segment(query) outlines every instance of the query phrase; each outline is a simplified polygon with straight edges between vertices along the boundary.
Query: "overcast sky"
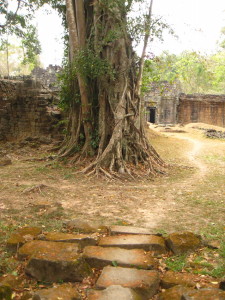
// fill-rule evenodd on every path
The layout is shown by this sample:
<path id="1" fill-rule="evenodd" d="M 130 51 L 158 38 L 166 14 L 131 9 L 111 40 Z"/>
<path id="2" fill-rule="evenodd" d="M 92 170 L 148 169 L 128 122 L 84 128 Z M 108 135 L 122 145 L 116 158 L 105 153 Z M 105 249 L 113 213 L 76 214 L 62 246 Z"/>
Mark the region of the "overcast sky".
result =
<path id="1" fill-rule="evenodd" d="M 153 10 L 154 15 L 163 16 L 166 21 L 172 26 L 179 38 L 178 40 L 170 36 L 166 35 L 163 43 L 154 41 L 150 46 L 149 51 L 157 55 L 166 50 L 172 53 L 177 54 L 185 50 L 192 50 L 210 54 L 218 49 L 217 41 L 219 40 L 222 27 L 225 27 L 225 0 L 216 0 L 212 1 L 208 0 L 154 0 Z M 50 64 L 60 64 L 62 59 L 63 51 L 63 45 L 62 40 L 63 30 L 61 26 L 61 21 L 55 12 L 48 15 L 44 15 L 43 12 L 37 12 L 37 27 L 42 46 L 41 62 L 46 66 Z"/>

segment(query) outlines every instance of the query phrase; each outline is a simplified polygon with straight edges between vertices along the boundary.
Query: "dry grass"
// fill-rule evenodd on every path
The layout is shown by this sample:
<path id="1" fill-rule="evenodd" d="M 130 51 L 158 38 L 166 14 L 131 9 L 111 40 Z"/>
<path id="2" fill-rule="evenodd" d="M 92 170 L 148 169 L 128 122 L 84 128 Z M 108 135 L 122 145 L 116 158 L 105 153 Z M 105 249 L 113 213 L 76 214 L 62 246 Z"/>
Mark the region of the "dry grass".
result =
<path id="1" fill-rule="evenodd" d="M 153 180 L 113 182 L 107 182 L 103 180 L 78 175 L 75 168 L 63 166 L 53 161 L 32 161 L 33 157 L 42 157 L 49 154 L 47 146 L 37 150 L 28 147 L 22 149 L 4 145 L 14 164 L 0 168 L 0 187 L 0 218 L 5 221 L 29 223 L 41 223 L 45 226 L 52 226 L 47 220 L 52 213 L 52 224 L 60 224 L 65 219 L 80 217 L 90 220 L 97 220 L 107 224 L 113 224 L 125 221 L 134 225 L 149 227 L 156 231 L 192 230 L 200 233 L 203 228 L 214 226 L 219 228 L 223 223 L 224 213 L 225 167 L 225 151 L 224 142 L 216 140 L 205 139 L 202 135 L 202 131 L 197 129 L 185 128 L 186 133 L 172 132 L 163 132 L 149 131 L 149 138 L 154 146 L 166 162 L 171 165 L 166 176 L 160 177 Z M 202 146 L 192 162 L 190 159 L 190 154 L 194 145 L 189 139 L 197 140 Z M 25 194 L 24 191 L 42 183 L 45 188 Z M 59 211 L 51 212 L 54 203 L 60 202 L 63 208 Z M 50 205 L 45 209 L 39 209 L 36 204 L 45 202 Z M 198 167 L 202 165 L 208 170 L 203 175 Z"/>

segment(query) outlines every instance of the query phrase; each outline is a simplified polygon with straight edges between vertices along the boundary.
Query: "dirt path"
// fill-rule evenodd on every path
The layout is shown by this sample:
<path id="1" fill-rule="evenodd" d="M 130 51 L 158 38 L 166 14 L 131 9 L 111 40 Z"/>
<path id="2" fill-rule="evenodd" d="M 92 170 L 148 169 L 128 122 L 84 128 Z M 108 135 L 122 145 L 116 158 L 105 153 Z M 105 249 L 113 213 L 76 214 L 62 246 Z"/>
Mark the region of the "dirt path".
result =
<path id="1" fill-rule="evenodd" d="M 202 150 L 206 144 L 202 141 L 189 137 L 180 135 L 176 135 L 176 138 L 188 141 L 189 142 L 192 144 L 192 149 L 186 153 L 187 157 L 190 161 L 191 165 L 195 166 L 198 168 L 198 172 L 195 175 L 195 179 L 204 177 L 205 176 L 206 176 L 208 168 L 205 163 L 202 162 L 201 157 Z"/>
<path id="2" fill-rule="evenodd" d="M 151 138 L 153 144 L 164 159 L 173 165 L 166 176 L 159 177 L 154 180 L 147 180 L 132 182 L 107 182 L 103 180 L 84 177 L 76 174 L 76 169 L 52 163 L 51 167 L 47 166 L 45 161 L 33 161 L 32 158 L 43 156 L 46 150 L 42 149 L 42 152 L 29 148 L 19 148 L 15 151 L 7 150 L 14 164 L 0 169 L 0 217 L 8 216 L 12 219 L 20 219 L 25 222 L 48 221 L 52 218 L 61 219 L 79 218 L 101 222 L 105 224 L 119 224 L 128 223 L 138 226 L 150 227 L 154 230 L 171 231 L 184 229 L 195 230 L 213 223 L 222 223 L 224 218 L 225 162 L 225 142 L 203 138 L 201 131 L 185 128 L 183 133 L 170 132 L 154 133 Z M 48 208 L 49 204 L 61 203 L 64 212 L 53 211 L 50 219 Z M 27 189 L 42 184 L 46 187 L 28 193 L 24 193 Z M 39 208 L 47 206 L 46 209 Z M 30 157 L 31 161 L 26 160 Z"/>
<path id="3" fill-rule="evenodd" d="M 194 132 L 190 131 L 183 133 L 174 133 L 164 132 L 163 134 L 168 137 L 172 137 L 180 140 L 187 141 L 190 145 L 190 149 L 184 153 L 189 162 L 191 167 L 195 168 L 195 172 L 186 177 L 171 183 L 166 182 L 157 189 L 157 193 L 158 195 L 156 203 L 148 202 L 137 211 L 142 212 L 143 219 L 147 226 L 147 227 L 158 228 L 166 228 L 161 225 L 166 223 L 165 220 L 169 221 L 169 223 L 176 223 L 178 228 L 182 218 L 183 224 L 187 218 L 187 223 L 183 225 L 188 228 L 190 224 L 189 220 L 190 215 L 193 219 L 197 216 L 193 216 L 196 212 L 200 214 L 199 210 L 195 208 L 190 208 L 190 204 L 188 200 L 196 197 L 197 200 L 201 195 L 204 197 L 204 190 L 206 187 L 206 197 L 208 197 L 206 185 L 211 184 L 210 180 L 214 170 L 214 172 L 218 172 L 217 165 L 212 168 L 204 162 L 204 157 L 206 149 L 211 153 L 210 146 L 218 147 L 225 146 L 215 140 L 212 146 L 212 141 L 200 139 L 198 135 L 194 138 L 188 135 Z M 163 189 L 163 194 L 160 194 L 160 189 Z M 224 196 L 222 196 L 222 203 L 224 203 Z M 198 194 L 199 189 L 201 192 L 200 196 Z"/>
<path id="4" fill-rule="evenodd" d="M 203 142 L 192 138 L 184 137 L 184 138 L 184 139 L 189 141 L 193 144 L 193 148 L 192 151 L 188 152 L 187 155 L 191 163 L 192 164 L 196 165 L 196 166 L 198 169 L 198 171 L 196 175 L 198 177 L 203 177 L 206 175 L 208 167 L 203 163 L 199 157 L 200 155 L 201 157 L 201 151 L 204 145 L 204 143 Z M 183 138 L 183 137 L 179 137 L 179 138 Z"/>

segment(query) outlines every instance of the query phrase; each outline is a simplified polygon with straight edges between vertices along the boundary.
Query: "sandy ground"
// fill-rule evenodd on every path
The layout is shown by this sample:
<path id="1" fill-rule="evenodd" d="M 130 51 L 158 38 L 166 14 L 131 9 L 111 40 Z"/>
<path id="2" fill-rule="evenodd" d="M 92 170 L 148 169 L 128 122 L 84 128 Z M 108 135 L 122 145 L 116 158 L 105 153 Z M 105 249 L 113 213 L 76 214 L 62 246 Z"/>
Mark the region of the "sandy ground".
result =
<path id="1" fill-rule="evenodd" d="M 91 178 L 79 175 L 74 168 L 62 166 L 56 163 L 49 165 L 44 161 L 33 160 L 45 156 L 47 147 L 39 149 L 27 148 L 15 148 L 8 144 L 2 146 L 12 160 L 13 164 L 0 168 L 0 218 L 21 219 L 21 214 L 24 220 L 31 218 L 33 220 L 43 217 L 47 210 L 30 209 L 43 202 L 43 207 L 47 207 L 48 203 L 53 205 L 60 202 L 64 210 L 63 218 L 80 218 L 99 221 L 105 224 L 131 224 L 150 228 L 154 231 L 170 232 L 176 230 L 192 230 L 200 232 L 209 226 L 221 226 L 224 220 L 225 212 L 224 208 L 225 196 L 225 141 L 205 138 L 201 128 L 210 126 L 202 124 L 192 124 L 181 128 L 175 127 L 168 131 L 161 127 L 150 126 L 149 137 L 152 143 L 164 160 L 171 165 L 166 175 L 153 179 L 147 180 L 115 182 L 107 182 L 101 179 Z M 31 189 L 40 184 L 44 185 L 36 189 Z"/>

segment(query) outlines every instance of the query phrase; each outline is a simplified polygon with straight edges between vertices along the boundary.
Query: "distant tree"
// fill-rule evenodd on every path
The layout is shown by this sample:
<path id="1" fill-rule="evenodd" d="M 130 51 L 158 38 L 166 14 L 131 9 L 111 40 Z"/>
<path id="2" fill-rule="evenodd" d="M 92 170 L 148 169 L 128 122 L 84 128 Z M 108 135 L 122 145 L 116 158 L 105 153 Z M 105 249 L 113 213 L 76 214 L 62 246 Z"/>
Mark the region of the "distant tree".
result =
<path id="1" fill-rule="evenodd" d="M 10 53 L 9 49 L 10 43 L 12 37 L 16 37 L 20 41 L 23 48 L 23 64 L 33 64 L 34 66 L 38 64 L 38 60 L 37 58 L 41 51 L 41 47 L 38 38 L 36 29 L 33 25 L 29 23 L 32 20 L 35 9 L 39 7 L 43 3 L 40 1 L 33 1 L 19 0 L 12 2 L 5 0 L 0 0 L 0 12 L 1 16 L 0 31 L 0 46 L 2 50 L 4 49 L 6 53 L 7 72 L 9 76 L 10 70 L 9 64 L 10 56 L 9 58 Z"/>
<path id="2" fill-rule="evenodd" d="M 200 54 L 196 52 L 188 52 L 186 51 L 179 55 L 170 54 L 166 52 L 159 56 L 146 61 L 145 66 L 144 78 L 147 86 L 148 82 L 155 81 L 165 81 L 173 82 L 179 80 L 181 84 L 182 88 L 185 93 L 206 93 L 213 90 L 213 81 L 215 76 L 213 67 L 214 63 L 213 62 L 212 57 Z"/>
<path id="3" fill-rule="evenodd" d="M 212 70 L 214 77 L 213 75 L 212 85 L 213 91 L 214 91 L 218 93 L 225 94 L 225 50 L 217 53 L 211 57 L 212 63 L 211 72 Z"/>
<path id="4" fill-rule="evenodd" d="M 15 41 L 12 40 L 11 43 L 8 44 L 7 49 L 5 44 L 3 44 L 0 48 L 0 75 L 4 76 L 13 75 L 26 75 L 30 74 L 32 70 L 35 66 L 40 64 L 39 62 L 35 63 L 31 62 L 28 62 L 24 63 L 24 50 L 22 46 Z M 38 56 L 36 59 L 38 60 Z"/>
<path id="5" fill-rule="evenodd" d="M 195 52 L 183 52 L 179 58 L 176 64 L 177 73 L 179 74 L 179 78 L 182 84 L 183 88 L 186 93 L 202 93 L 206 92 L 210 90 L 212 86 L 211 82 L 213 77 L 213 75 L 210 69 L 210 62 L 209 57 L 200 54 Z"/>
<path id="6" fill-rule="evenodd" d="M 167 53 L 169 52 L 165 52 L 158 56 L 154 56 L 153 54 L 148 57 L 145 62 L 143 78 L 143 82 L 142 91 L 144 92 L 148 91 L 150 86 L 150 82 L 156 82 L 167 81 L 171 83 L 172 83 L 178 79 L 179 75 L 176 67 L 176 63 L 178 59 L 176 55 L 172 54 Z"/>
<path id="7" fill-rule="evenodd" d="M 225 48 L 225 28 L 224 26 L 221 30 L 221 37 L 220 48 L 221 46 L 224 50 Z"/>

